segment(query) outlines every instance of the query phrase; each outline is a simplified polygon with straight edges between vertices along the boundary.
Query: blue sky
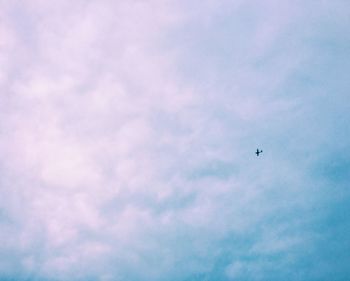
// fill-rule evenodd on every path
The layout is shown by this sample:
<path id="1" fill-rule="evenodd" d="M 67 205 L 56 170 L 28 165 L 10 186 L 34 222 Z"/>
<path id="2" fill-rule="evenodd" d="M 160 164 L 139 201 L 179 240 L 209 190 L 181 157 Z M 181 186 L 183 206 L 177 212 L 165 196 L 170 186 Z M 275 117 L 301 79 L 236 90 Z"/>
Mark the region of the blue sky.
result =
<path id="1" fill-rule="evenodd" d="M 0 280 L 100 280 L 209 281 L 346 280 L 350 274 L 350 221 L 349 89 L 350 53 L 350 5 L 348 1 L 207 0 L 91 1 L 5 1 L 0 5 Z M 265 151 L 258 158 L 254 153 L 257 146 Z"/>

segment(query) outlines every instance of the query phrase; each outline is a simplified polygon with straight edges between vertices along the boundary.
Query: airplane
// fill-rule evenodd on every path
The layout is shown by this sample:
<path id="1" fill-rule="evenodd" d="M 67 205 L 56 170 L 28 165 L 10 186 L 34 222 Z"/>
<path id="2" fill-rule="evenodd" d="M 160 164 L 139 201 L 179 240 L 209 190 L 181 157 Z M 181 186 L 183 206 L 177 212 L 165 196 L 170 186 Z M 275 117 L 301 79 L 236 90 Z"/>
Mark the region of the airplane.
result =
<path id="1" fill-rule="evenodd" d="M 258 155 L 264 151 L 260 150 L 260 152 L 258 148 L 255 153 L 257 156 L 260 156 Z"/>

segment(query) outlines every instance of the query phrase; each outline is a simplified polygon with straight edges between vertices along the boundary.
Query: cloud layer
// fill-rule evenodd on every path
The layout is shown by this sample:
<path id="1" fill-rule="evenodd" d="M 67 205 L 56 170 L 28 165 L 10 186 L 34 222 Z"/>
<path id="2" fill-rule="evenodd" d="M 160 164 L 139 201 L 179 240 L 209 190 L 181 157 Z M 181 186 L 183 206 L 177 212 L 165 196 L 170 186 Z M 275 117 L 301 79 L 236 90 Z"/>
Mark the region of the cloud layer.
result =
<path id="1" fill-rule="evenodd" d="M 349 174 L 349 78 L 349 4 L 344 1 L 321 1 L 317 4 L 300 1 L 136 1 L 5 1 L 0 3 L 0 280 L 311 280 L 343 280 L 349 276 L 350 244 L 347 237 L 350 194 L 348 184 Z M 253 152 L 259 146 L 265 151 L 257 158 Z"/>

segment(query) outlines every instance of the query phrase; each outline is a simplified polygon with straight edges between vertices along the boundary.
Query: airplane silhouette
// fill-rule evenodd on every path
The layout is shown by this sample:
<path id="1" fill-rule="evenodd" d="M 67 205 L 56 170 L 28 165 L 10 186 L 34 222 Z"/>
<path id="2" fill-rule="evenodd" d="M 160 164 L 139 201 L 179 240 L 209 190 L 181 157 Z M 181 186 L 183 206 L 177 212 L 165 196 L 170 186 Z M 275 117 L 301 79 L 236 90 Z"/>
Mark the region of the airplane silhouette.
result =
<path id="1" fill-rule="evenodd" d="M 260 150 L 260 152 L 258 148 L 255 153 L 257 156 L 260 156 L 258 155 L 264 151 Z"/>

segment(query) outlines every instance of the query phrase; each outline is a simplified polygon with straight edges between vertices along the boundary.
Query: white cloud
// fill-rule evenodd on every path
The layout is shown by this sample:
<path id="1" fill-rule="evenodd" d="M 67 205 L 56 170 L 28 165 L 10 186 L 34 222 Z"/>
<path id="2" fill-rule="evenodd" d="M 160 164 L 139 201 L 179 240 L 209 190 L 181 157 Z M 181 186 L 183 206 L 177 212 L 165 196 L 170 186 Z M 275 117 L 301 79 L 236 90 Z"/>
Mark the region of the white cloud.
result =
<path id="1" fill-rule="evenodd" d="M 0 270 L 13 278 L 17 269 L 25 276 L 78 280 L 94 279 L 107 280 L 163 280 L 172 275 L 175 281 L 196 276 L 205 280 L 225 278 L 241 280 L 250 269 L 262 273 L 265 263 L 244 263 L 239 255 L 274 255 L 304 244 L 305 238 L 263 228 L 265 222 L 275 225 L 284 224 L 273 218 L 276 213 L 288 217 L 290 209 L 296 206 L 302 208 L 309 204 L 302 189 L 312 181 L 305 171 L 313 159 L 292 162 L 288 159 L 299 144 L 300 132 L 295 134 L 294 144 L 288 129 L 298 127 L 293 122 L 300 119 L 305 112 L 302 98 L 280 94 L 286 82 L 312 53 L 302 43 L 303 36 L 296 35 L 294 28 L 300 28 L 299 20 L 306 18 L 299 4 L 293 5 L 290 1 L 261 3 L 256 1 L 128 1 L 37 1 L 24 2 L 1 2 L 0 47 L 0 193 L 0 248 L 6 253 L 0 257 Z M 252 149 L 265 142 L 263 157 L 255 158 Z M 289 35 L 297 41 L 290 46 L 284 41 Z M 232 40 L 230 32 L 240 40 Z M 190 71 L 185 72 L 186 64 L 190 65 Z"/>

